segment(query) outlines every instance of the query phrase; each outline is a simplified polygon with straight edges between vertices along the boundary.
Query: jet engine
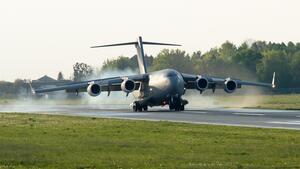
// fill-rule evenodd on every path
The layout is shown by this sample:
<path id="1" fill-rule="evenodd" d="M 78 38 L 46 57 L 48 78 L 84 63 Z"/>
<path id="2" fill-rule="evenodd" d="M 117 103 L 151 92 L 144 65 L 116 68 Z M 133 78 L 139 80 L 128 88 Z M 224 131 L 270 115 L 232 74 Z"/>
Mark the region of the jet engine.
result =
<path id="1" fill-rule="evenodd" d="M 208 88 L 209 84 L 209 82 L 207 78 L 203 77 L 199 77 L 196 81 L 196 89 L 202 91 L 206 90 Z"/>
<path id="2" fill-rule="evenodd" d="M 95 96 L 99 96 L 101 92 L 101 86 L 97 84 L 93 83 L 94 84 L 90 84 L 87 88 L 87 92 L 90 96 L 94 96 L 95 98 Z"/>
<path id="3" fill-rule="evenodd" d="M 237 82 L 236 81 L 231 79 L 227 79 L 224 84 L 225 86 L 224 87 L 224 91 L 228 93 L 232 93 L 236 90 L 237 86 Z"/>
<path id="4" fill-rule="evenodd" d="M 124 80 L 121 84 L 121 87 L 122 91 L 127 92 L 125 93 L 130 93 L 134 91 L 136 87 L 136 85 L 134 81 L 129 79 Z"/>

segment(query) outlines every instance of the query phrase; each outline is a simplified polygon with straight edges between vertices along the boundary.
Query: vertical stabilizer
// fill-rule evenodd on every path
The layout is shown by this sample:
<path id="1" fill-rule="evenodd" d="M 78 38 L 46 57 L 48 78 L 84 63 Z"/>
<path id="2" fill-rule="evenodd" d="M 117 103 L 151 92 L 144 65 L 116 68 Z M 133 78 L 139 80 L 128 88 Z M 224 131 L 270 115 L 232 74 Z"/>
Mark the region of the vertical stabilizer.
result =
<path id="1" fill-rule="evenodd" d="M 137 42 L 139 42 L 135 44 L 135 46 L 137 50 L 137 58 L 140 74 L 144 74 L 147 73 L 147 69 L 146 64 L 144 52 L 143 45 L 142 37 L 138 37 L 138 38 Z"/>

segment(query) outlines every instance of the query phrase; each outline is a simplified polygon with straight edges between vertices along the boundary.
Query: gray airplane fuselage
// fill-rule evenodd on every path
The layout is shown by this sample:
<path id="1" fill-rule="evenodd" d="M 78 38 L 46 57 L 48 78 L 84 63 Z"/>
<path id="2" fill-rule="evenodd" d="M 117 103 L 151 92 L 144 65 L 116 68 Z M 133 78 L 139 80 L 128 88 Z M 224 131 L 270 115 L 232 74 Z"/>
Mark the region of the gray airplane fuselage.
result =
<path id="1" fill-rule="evenodd" d="M 184 84 L 184 80 L 181 74 L 177 71 L 173 69 L 166 69 L 162 70 L 149 73 L 149 81 L 148 86 L 134 94 L 136 97 L 138 94 L 140 101 L 141 101 L 150 106 L 153 106 L 164 105 L 169 102 L 170 98 L 181 98 L 185 91 Z"/>

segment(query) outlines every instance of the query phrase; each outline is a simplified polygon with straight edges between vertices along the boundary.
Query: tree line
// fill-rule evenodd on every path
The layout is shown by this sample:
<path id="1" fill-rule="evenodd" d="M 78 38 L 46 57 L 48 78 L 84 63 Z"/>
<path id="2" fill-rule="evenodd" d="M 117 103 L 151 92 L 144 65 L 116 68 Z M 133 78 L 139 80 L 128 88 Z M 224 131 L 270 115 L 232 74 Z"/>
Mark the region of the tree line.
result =
<path id="1" fill-rule="evenodd" d="M 208 51 L 204 53 L 200 51 L 196 51 L 190 54 L 181 49 L 164 49 L 156 56 L 146 55 L 146 63 L 150 72 L 153 71 L 169 68 L 175 69 L 181 72 L 188 73 L 214 76 L 240 78 L 238 79 L 266 82 L 270 83 L 273 72 L 276 72 L 276 84 L 278 88 L 300 88 L 300 43 L 287 42 L 287 44 L 283 43 L 276 43 L 261 41 L 256 41 L 252 43 L 244 42 L 239 47 L 228 41 L 227 41 L 219 47 L 212 48 Z M 90 79 L 95 77 L 100 78 L 104 72 L 129 70 L 138 72 L 137 56 L 135 55 L 131 57 L 120 56 L 115 59 L 109 59 L 104 62 L 101 68 L 96 68 L 84 63 L 75 63 L 73 66 L 73 74 L 69 80 L 78 81 Z M 14 96 L 29 90 L 24 88 L 28 87 L 24 80 L 18 79 L 13 82 L 0 81 L 0 97 L 7 96 Z M 59 72 L 57 79 L 60 80 L 64 80 L 62 72 Z"/>
<path id="2" fill-rule="evenodd" d="M 231 77 L 249 80 L 258 80 L 262 82 L 271 82 L 273 72 L 276 72 L 276 83 L 279 88 L 300 88 L 300 43 L 287 42 L 287 44 L 283 43 L 276 43 L 261 41 L 257 41 L 250 44 L 250 43 L 245 42 L 239 46 L 237 46 L 232 43 L 227 41 L 219 47 L 213 48 L 204 53 L 197 51 L 189 54 L 182 50 L 176 49 L 163 49 L 156 57 L 150 56 L 146 56 L 146 62 L 151 72 L 152 71 L 168 68 L 172 68 L 185 73 L 203 74 L 212 76 Z M 137 70 L 137 61 L 136 56 L 130 57 L 132 58 L 121 56 L 118 58 L 105 61 L 101 70 L 102 71 L 113 69 L 121 70 L 128 69 Z"/>

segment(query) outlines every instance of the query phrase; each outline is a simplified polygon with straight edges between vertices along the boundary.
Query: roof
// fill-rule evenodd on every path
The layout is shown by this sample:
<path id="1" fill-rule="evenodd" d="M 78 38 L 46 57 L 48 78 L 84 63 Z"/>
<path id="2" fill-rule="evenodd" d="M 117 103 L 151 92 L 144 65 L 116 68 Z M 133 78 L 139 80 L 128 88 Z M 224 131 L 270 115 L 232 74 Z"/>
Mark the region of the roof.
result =
<path id="1" fill-rule="evenodd" d="M 46 75 L 42 77 L 36 80 L 36 81 L 41 82 L 56 82 L 58 81 Z"/>

